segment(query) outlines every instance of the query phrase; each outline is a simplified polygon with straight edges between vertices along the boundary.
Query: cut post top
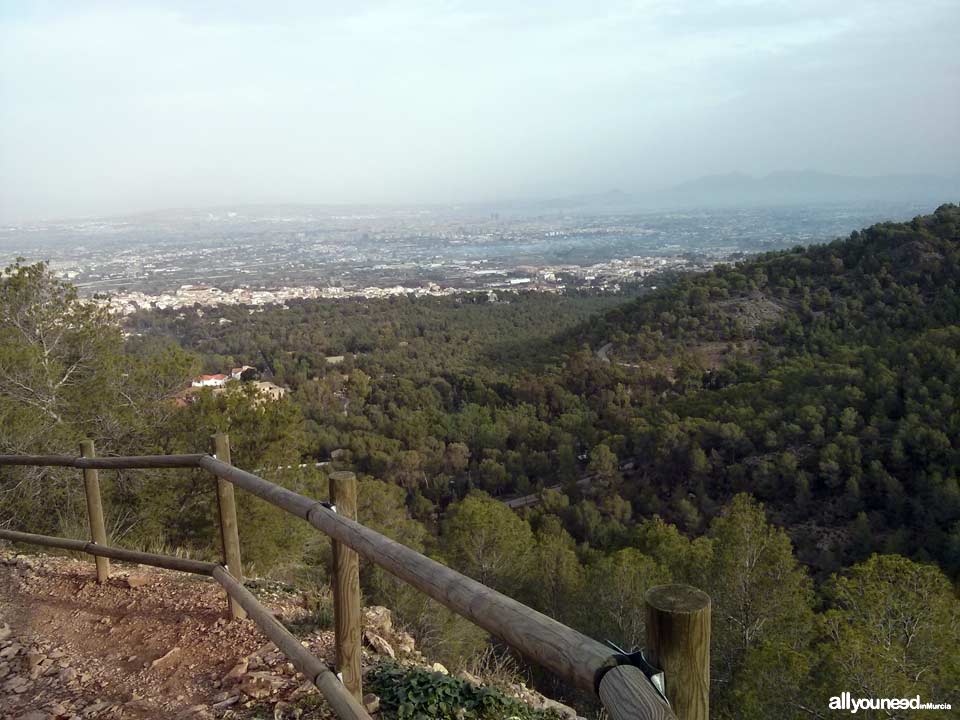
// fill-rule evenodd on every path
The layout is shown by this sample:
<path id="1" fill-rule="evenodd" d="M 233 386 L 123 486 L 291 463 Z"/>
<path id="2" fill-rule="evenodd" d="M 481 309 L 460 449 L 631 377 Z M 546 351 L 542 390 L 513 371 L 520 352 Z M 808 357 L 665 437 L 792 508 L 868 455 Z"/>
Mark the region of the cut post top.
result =
<path id="1" fill-rule="evenodd" d="M 687 585 L 673 584 L 651 587 L 645 594 L 645 600 L 651 607 L 663 612 L 678 614 L 696 613 L 710 607 L 711 603 L 710 596 L 701 590 Z"/>

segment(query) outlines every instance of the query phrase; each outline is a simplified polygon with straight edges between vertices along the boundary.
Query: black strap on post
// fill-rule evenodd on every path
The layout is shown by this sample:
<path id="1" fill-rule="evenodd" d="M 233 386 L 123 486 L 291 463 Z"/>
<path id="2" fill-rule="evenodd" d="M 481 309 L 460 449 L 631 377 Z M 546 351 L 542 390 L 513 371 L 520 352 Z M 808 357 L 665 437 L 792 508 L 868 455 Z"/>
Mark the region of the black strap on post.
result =
<path id="1" fill-rule="evenodd" d="M 665 678 L 664 671 L 655 666 L 647 660 L 642 649 L 636 650 L 632 652 L 627 652 L 611 641 L 607 639 L 606 644 L 618 653 L 617 658 L 619 664 L 634 666 L 641 670 L 669 707 L 669 701 L 666 696 L 665 691 Z"/>

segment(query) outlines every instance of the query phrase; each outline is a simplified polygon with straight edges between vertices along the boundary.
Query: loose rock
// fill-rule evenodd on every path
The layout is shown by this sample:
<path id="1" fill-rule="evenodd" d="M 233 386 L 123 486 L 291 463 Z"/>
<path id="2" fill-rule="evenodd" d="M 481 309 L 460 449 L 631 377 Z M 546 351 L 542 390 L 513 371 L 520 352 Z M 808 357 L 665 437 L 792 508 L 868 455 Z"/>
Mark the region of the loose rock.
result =
<path id="1" fill-rule="evenodd" d="M 402 631 L 397 633 L 395 637 L 397 648 L 402 654 L 412 654 L 415 650 L 415 640 L 409 633 Z"/>
<path id="2" fill-rule="evenodd" d="M 381 606 L 371 606 L 363 609 L 364 625 L 368 628 L 379 634 L 389 634 L 392 629 L 392 613 L 388 608 Z"/>
<path id="3" fill-rule="evenodd" d="M 140 576 L 136 575 L 126 577 L 124 580 L 125 585 L 129 588 L 134 589 L 150 584 L 150 578 L 146 576 Z"/>
<path id="4" fill-rule="evenodd" d="M 380 707 L 380 697 L 372 693 L 368 693 L 363 696 L 362 703 L 367 712 L 371 714 L 378 712 Z"/>
<path id="5" fill-rule="evenodd" d="M 382 637 L 368 630 L 364 632 L 364 638 L 369 645 L 379 654 L 388 656 L 391 658 L 395 658 L 395 652 L 391 645 Z"/>
<path id="6" fill-rule="evenodd" d="M 179 661 L 181 651 L 179 647 L 174 647 L 162 656 L 154 660 L 150 664 L 150 668 L 154 670 L 163 670 L 175 666 Z"/>
<path id="7" fill-rule="evenodd" d="M 269 697 L 283 687 L 285 683 L 284 679 L 276 676 L 269 672 L 252 672 L 247 675 L 239 685 L 239 690 L 251 698 L 258 699 Z"/>
<path id="8" fill-rule="evenodd" d="M 247 658 L 241 658 L 222 679 L 222 684 L 225 685 L 231 684 L 237 682 L 247 673 L 248 669 L 249 663 Z"/>

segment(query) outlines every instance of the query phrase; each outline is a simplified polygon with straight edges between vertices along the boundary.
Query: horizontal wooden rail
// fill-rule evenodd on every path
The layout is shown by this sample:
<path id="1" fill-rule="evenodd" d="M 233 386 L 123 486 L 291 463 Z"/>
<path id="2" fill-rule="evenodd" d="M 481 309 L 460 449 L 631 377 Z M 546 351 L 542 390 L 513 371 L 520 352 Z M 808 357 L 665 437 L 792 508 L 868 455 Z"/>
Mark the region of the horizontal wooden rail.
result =
<path id="1" fill-rule="evenodd" d="M 671 708 L 652 688 L 651 683 L 639 668 L 631 665 L 619 665 L 604 675 L 598 691 L 599 697 L 611 720 L 677 720 Z"/>
<path id="2" fill-rule="evenodd" d="M 201 454 L 188 454 L 186 455 L 127 456 L 89 458 L 58 455 L 0 455 L 0 465 L 72 467 L 82 469 L 140 469 L 197 467 L 201 459 L 208 456 Z"/>
<path id="3" fill-rule="evenodd" d="M 264 633 L 320 691 L 341 720 L 371 720 L 370 716 L 346 689 L 329 667 L 305 649 L 297 638 L 293 635 L 240 583 L 236 581 L 224 567 L 218 564 L 99 545 L 91 542 L 0 529 L 0 539 L 83 552 L 93 555 L 213 577 L 231 597 L 241 605 Z"/>
<path id="4" fill-rule="evenodd" d="M 255 475 L 207 456 L 199 464 L 214 474 L 303 519 L 335 540 L 353 549 L 361 555 L 502 640 L 526 656 L 573 685 L 597 695 L 604 674 L 619 663 L 620 658 L 606 646 L 519 602 L 356 522 L 339 515 L 324 504 L 264 480 Z M 648 682 L 635 692 L 646 693 L 649 706 L 667 707 L 652 685 Z"/>
<path id="5" fill-rule="evenodd" d="M 207 456 L 200 464 L 214 474 L 305 520 L 315 527 L 489 632 L 574 685 L 595 693 L 603 673 L 618 664 L 616 657 L 608 647 L 456 571 L 333 511 L 321 503 L 266 481 L 252 474 Z"/>
<path id="6" fill-rule="evenodd" d="M 71 550 L 97 556 L 196 574 L 211 576 L 216 565 L 215 563 L 142 552 L 101 545 L 91 542 L 0 529 L 0 539 Z"/>
<path id="7" fill-rule="evenodd" d="M 606 674 L 626 660 L 606 646 L 519 602 L 356 522 L 339 515 L 325 504 L 282 487 L 208 455 L 182 455 L 178 456 L 97 458 L 96 462 L 110 461 L 109 465 L 83 465 L 76 459 L 63 456 L 0 456 L 0 464 L 36 465 L 49 464 L 48 459 L 55 459 L 57 464 L 78 467 L 122 468 L 183 467 L 197 466 L 308 522 L 313 526 L 508 644 L 570 684 L 597 695 L 603 701 L 613 697 L 624 704 L 615 709 L 607 708 L 612 717 L 642 720 L 675 720 L 675 715 L 649 681 L 637 682 L 637 673 L 613 673 L 604 681 Z M 173 460 L 168 465 L 160 460 Z"/>

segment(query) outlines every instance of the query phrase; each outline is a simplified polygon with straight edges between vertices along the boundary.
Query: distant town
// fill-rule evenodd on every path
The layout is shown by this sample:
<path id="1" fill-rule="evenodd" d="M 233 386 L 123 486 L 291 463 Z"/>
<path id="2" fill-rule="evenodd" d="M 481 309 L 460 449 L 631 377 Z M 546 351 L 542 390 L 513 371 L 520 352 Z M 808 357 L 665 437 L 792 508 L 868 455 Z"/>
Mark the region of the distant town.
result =
<path id="1" fill-rule="evenodd" d="M 885 205 L 638 211 L 613 208 L 590 210 L 536 208 L 523 211 L 454 207 L 394 208 L 264 207 L 157 213 L 133 217 L 0 227 L 0 263 L 45 260 L 57 274 L 121 315 L 143 310 L 232 305 L 266 306 L 302 299 L 376 298 L 400 295 L 447 295 L 463 292 L 496 292 L 503 289 L 554 292 L 577 290 L 616 292 L 628 284 L 654 285 L 665 272 L 705 270 L 720 262 L 734 262 L 755 253 L 832 240 L 876 220 L 907 218 L 922 208 L 907 204 Z"/>
<path id="2" fill-rule="evenodd" d="M 475 270 L 476 282 L 455 286 L 428 282 L 422 285 L 397 285 L 386 287 L 301 286 L 270 289 L 241 287 L 225 290 L 212 285 L 184 285 L 172 291 L 154 294 L 138 291 L 126 291 L 96 296 L 96 300 L 118 314 L 129 315 L 139 310 L 154 309 L 176 309 L 225 305 L 263 306 L 284 304 L 292 300 L 312 299 L 379 298 L 402 295 L 428 296 L 443 296 L 466 292 L 486 291 L 491 300 L 497 301 L 496 290 L 560 292 L 570 289 L 588 289 L 601 292 L 619 292 L 625 285 L 642 282 L 666 271 L 685 271 L 706 270 L 721 259 L 707 255 L 689 256 L 639 257 L 600 263 L 584 268 L 568 266 L 538 268 L 519 268 L 512 272 Z"/>

